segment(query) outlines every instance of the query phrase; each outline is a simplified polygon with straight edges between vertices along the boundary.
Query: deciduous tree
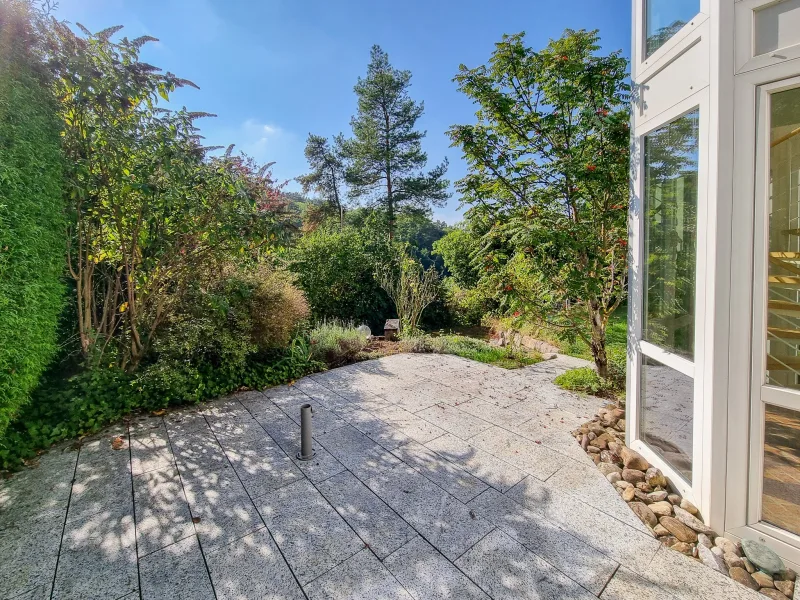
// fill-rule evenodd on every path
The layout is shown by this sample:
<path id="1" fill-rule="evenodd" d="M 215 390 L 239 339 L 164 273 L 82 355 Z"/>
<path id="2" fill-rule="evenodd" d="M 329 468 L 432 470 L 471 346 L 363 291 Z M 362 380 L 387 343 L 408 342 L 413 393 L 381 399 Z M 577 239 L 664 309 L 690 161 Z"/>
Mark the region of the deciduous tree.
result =
<path id="1" fill-rule="evenodd" d="M 513 255 L 501 258 L 490 254 L 485 257 L 487 270 L 500 269 L 506 279 L 504 289 L 514 302 L 513 310 L 527 313 L 584 340 L 591 349 L 600 376 L 607 375 L 606 328 L 609 317 L 625 298 L 627 266 L 627 224 L 629 147 L 627 61 L 618 51 L 602 56 L 597 32 L 567 30 L 562 38 L 551 41 L 542 52 L 526 47 L 523 34 L 502 37 L 488 64 L 471 70 L 462 65 L 455 79 L 461 91 L 478 105 L 477 123 L 452 127 L 449 132 L 454 145 L 460 146 L 469 165 L 468 175 L 456 184 L 473 215 L 493 222 L 485 240 L 510 241 Z"/>

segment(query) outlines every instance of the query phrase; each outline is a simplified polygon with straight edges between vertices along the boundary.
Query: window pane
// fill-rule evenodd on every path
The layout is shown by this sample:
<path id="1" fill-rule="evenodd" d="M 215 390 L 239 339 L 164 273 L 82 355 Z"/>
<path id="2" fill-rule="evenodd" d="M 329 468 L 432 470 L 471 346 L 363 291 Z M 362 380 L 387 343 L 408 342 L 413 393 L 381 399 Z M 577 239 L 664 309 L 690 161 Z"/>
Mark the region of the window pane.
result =
<path id="1" fill-rule="evenodd" d="M 693 360 L 694 347 L 696 239 L 698 191 L 698 156 L 699 112 L 694 111 L 647 135 L 644 144 L 644 176 L 645 244 L 646 254 L 644 268 L 644 339 L 663 348 Z"/>
<path id="2" fill-rule="evenodd" d="M 793 533 L 800 535 L 800 412 L 776 406 L 766 405 L 765 424 L 764 471 L 762 507 L 762 520 Z"/>
<path id="3" fill-rule="evenodd" d="M 648 357 L 643 357 L 641 380 L 642 393 L 641 410 L 641 438 L 651 449 L 662 457 L 691 483 L 692 477 L 693 405 L 693 379 Z"/>
<path id="4" fill-rule="evenodd" d="M 647 0 L 645 9 L 646 15 L 646 56 L 650 56 L 665 43 L 687 23 L 700 12 L 700 0 Z"/>
<path id="5" fill-rule="evenodd" d="M 770 110 L 771 142 L 770 153 L 770 175 L 768 283 L 767 356 L 766 382 L 771 385 L 800 389 L 800 282 L 800 203 L 798 181 L 800 174 L 800 137 L 797 133 L 800 126 L 800 88 L 772 94 Z"/>

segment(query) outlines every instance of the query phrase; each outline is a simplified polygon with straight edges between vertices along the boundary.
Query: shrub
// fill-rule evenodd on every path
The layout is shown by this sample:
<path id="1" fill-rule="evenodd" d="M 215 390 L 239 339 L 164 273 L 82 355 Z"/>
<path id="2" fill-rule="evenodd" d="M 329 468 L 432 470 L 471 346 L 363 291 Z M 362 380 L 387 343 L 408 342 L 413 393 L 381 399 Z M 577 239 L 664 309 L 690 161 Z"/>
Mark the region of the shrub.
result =
<path id="1" fill-rule="evenodd" d="M 358 359 L 360 353 L 366 348 L 368 341 L 366 334 L 359 331 L 351 325 L 336 321 L 321 323 L 310 332 L 311 355 L 314 360 L 325 362 L 328 366 L 333 367 L 339 366 L 353 362 Z"/>
<path id="2" fill-rule="evenodd" d="M 600 377 L 594 369 L 590 367 L 584 367 L 570 370 L 560 375 L 554 380 L 557 385 L 567 390 L 592 394 L 596 394 L 606 389 L 607 385 Z"/>
<path id="3" fill-rule="evenodd" d="M 64 290 L 61 276 L 64 268 L 65 232 L 60 131 L 55 102 L 49 90 L 49 79 L 36 52 L 38 42 L 28 7 L 23 1 L 0 2 L 0 156 L 0 438 L 10 421 L 25 403 L 56 350 L 57 325 L 63 302 Z"/>
<path id="4" fill-rule="evenodd" d="M 460 325 L 468 326 L 481 324 L 483 318 L 495 308 L 498 303 L 480 287 L 472 288 L 462 288 L 451 276 L 443 280 L 443 288 L 445 296 L 445 303 L 454 321 Z"/>
<path id="5" fill-rule="evenodd" d="M 288 254 L 290 270 L 297 274 L 297 284 L 305 293 L 311 306 L 314 321 L 337 320 L 345 322 L 368 323 L 373 330 L 382 327 L 391 310 L 391 303 L 374 276 L 376 266 L 390 259 L 390 249 L 386 245 L 371 239 L 363 232 L 351 227 L 339 230 L 318 229 L 301 237 Z"/>
<path id="6" fill-rule="evenodd" d="M 261 263 L 252 273 L 247 273 L 243 279 L 252 291 L 247 301 L 251 326 L 251 340 L 262 350 L 286 347 L 297 332 L 298 328 L 310 315 L 309 305 L 303 292 L 294 285 L 296 277 L 285 271 L 276 269 L 265 263 Z"/>
<path id="7" fill-rule="evenodd" d="M 406 335 L 401 338 L 400 343 L 401 350 L 405 352 L 421 353 L 428 352 L 443 354 L 450 354 L 496 366 L 511 369 L 518 368 L 539 362 L 542 357 L 538 354 L 515 350 L 509 346 L 504 348 L 493 346 L 483 340 L 457 335 L 433 336 L 422 334 L 420 335 Z"/>
<path id="8" fill-rule="evenodd" d="M 286 349 L 267 355 L 250 355 L 241 365 L 189 365 L 174 361 L 161 361 L 144 366 L 135 373 L 128 373 L 116 367 L 86 370 L 66 380 L 54 373 L 49 380 L 35 392 L 33 401 L 21 411 L 19 418 L 11 424 L 0 448 L 0 469 L 18 469 L 23 461 L 35 455 L 37 451 L 59 441 L 95 432 L 137 410 L 154 410 L 176 405 L 194 403 L 215 398 L 242 388 L 259 389 L 289 382 L 319 369 L 324 366 L 312 359 L 308 340 L 298 336 Z"/>
<path id="9" fill-rule="evenodd" d="M 625 345 L 610 345 L 607 347 L 608 367 L 608 380 L 613 388 L 617 390 L 624 390 L 626 382 L 627 360 L 627 349 Z"/>

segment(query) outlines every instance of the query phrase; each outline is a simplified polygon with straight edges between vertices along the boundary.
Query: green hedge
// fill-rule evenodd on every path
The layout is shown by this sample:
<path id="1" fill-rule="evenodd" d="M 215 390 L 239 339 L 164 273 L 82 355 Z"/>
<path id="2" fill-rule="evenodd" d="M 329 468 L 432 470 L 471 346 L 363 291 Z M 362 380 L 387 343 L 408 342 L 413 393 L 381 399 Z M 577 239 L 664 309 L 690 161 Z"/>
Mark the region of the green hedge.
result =
<path id="1" fill-rule="evenodd" d="M 63 305 L 64 289 L 61 277 L 64 268 L 65 232 L 59 121 L 42 64 L 35 53 L 36 39 L 26 4 L 13 0 L 0 3 L 0 161 L 0 437 L 29 396 L 55 352 L 57 321 Z"/>

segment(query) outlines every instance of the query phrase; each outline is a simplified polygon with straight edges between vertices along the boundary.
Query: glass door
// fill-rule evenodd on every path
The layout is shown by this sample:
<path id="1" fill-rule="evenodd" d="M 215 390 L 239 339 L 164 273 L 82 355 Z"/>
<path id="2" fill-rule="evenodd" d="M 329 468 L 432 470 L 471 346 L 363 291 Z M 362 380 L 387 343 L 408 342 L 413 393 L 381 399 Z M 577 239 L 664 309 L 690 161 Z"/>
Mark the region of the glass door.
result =
<path id="1" fill-rule="evenodd" d="M 753 358 L 753 390 L 751 412 L 750 484 L 748 510 L 749 524 L 794 546 L 800 545 L 800 85 L 795 82 L 793 87 L 775 83 L 761 88 L 756 181 Z"/>

